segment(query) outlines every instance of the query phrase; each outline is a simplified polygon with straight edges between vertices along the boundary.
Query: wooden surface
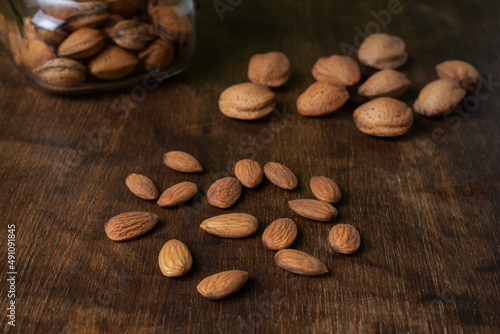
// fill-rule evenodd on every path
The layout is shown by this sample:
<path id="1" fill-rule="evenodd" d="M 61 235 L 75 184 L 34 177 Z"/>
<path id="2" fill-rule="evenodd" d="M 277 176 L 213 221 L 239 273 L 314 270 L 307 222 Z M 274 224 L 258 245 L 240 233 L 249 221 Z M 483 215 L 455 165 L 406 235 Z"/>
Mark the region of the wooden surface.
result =
<path id="1" fill-rule="evenodd" d="M 8 332 L 35 333 L 189 333 L 499 333 L 499 243 L 500 85 L 496 85 L 474 112 L 452 115 L 445 120 L 416 117 L 413 128 L 405 136 L 394 139 L 373 138 L 358 131 L 350 114 L 363 101 L 352 87 L 352 99 L 337 113 L 321 118 L 298 117 L 294 100 L 313 80 L 310 70 L 318 57 L 340 52 L 340 42 L 354 44 L 355 28 L 374 20 L 369 11 L 386 9 L 388 1 L 243 1 L 220 20 L 211 2 L 205 0 L 197 14 L 198 36 L 196 57 L 187 72 L 151 91 L 140 102 L 132 90 L 81 97 L 64 97 L 46 94 L 29 85 L 11 65 L 3 52 L 0 62 L 0 152 L 2 244 L 6 244 L 6 224 L 16 224 L 17 315 L 15 328 L 10 328 L 3 313 L 0 328 Z M 497 0 L 402 1 L 403 10 L 382 30 L 403 37 L 411 59 L 401 68 L 413 81 L 403 100 L 411 105 L 423 85 L 436 78 L 433 65 L 444 60 L 457 58 L 472 62 L 484 76 L 500 82 L 500 45 Z M 194 181 L 205 191 L 218 178 L 232 174 L 232 164 L 242 158 L 253 158 L 262 163 L 280 161 L 296 172 L 300 185 L 296 191 L 282 191 L 267 181 L 255 190 L 244 189 L 241 199 L 229 210 L 211 208 L 202 196 L 182 208 L 164 209 L 135 197 L 125 188 L 125 177 L 134 171 L 148 176 L 163 190 L 179 181 Z M 217 109 L 218 94 L 229 85 L 246 81 L 246 65 L 251 54 L 279 49 L 289 56 L 294 69 L 289 83 L 277 90 L 278 112 L 258 122 L 243 122 L 225 118 Z M 300 235 L 292 247 L 319 257 L 331 271 L 328 275 L 312 278 L 287 273 L 273 264 L 274 253 L 263 248 L 260 236 L 267 225 L 281 216 L 296 220 Z M 298 217 L 287 207 L 287 200 L 312 197 L 308 179 L 316 174 L 329 176 L 338 182 L 345 196 L 338 206 L 339 217 L 332 223 L 315 222 Z M 138 210 L 156 212 L 162 220 L 149 234 L 126 243 L 111 242 L 104 233 L 104 223 L 115 214 Z M 255 215 L 261 224 L 257 235 L 241 240 L 222 239 L 205 233 L 198 226 L 204 218 L 228 212 L 245 212 Z M 228 269 L 248 270 L 252 279 L 234 296 L 217 302 L 206 301 L 196 291 L 197 282 L 211 274 Z M 163 244 L 172 237 L 186 242 L 194 257 L 193 269 L 184 277 L 170 280 L 161 274 L 156 260 Z M 327 242 L 328 230 L 336 223 L 351 223 L 359 229 L 363 247 L 351 257 L 334 254 Z M 174 172 L 162 164 L 162 155 L 169 150 L 183 150 L 196 156 L 206 169 L 202 174 L 190 175 Z M 6 285 L 2 283 L 1 311 L 7 308 Z M 6 247 L 2 246 L 2 269 L 5 273 Z"/>

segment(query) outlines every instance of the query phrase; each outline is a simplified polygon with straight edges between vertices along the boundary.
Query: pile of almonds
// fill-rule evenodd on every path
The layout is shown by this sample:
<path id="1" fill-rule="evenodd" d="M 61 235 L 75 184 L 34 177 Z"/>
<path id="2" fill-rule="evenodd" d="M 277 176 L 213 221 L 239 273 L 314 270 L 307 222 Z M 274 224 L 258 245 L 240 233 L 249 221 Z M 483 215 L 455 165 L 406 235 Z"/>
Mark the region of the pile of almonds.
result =
<path id="1" fill-rule="evenodd" d="M 269 162 L 262 168 L 258 162 L 248 159 L 237 161 L 234 169 L 235 177 L 225 177 L 214 182 L 207 191 L 207 199 L 209 204 L 215 207 L 225 209 L 234 205 L 241 195 L 242 187 L 255 188 L 261 184 L 265 175 L 270 182 L 285 190 L 294 190 L 298 184 L 297 177 L 288 167 L 276 162 Z M 279 218 L 272 222 L 265 230 L 262 236 L 263 245 L 268 249 L 278 251 L 274 257 L 276 264 L 283 269 L 300 275 L 315 276 L 327 273 L 328 269 L 320 260 L 309 254 L 295 249 L 288 249 L 293 243 L 297 235 L 297 226 L 291 218 Z M 332 221 L 339 213 L 333 205 L 341 200 L 342 194 L 337 184 L 332 180 L 323 176 L 315 176 L 310 179 L 310 188 L 316 199 L 298 199 L 289 201 L 290 208 L 300 216 L 317 221 Z M 190 182 L 181 182 L 166 189 L 161 195 L 155 185 L 148 177 L 137 174 L 130 174 L 126 179 L 126 185 L 133 194 L 144 200 L 156 200 L 159 206 L 170 207 L 179 205 L 194 197 L 198 191 L 198 186 Z M 258 229 L 258 219 L 252 215 L 245 213 L 228 213 L 205 219 L 200 226 L 206 233 L 225 238 L 243 238 L 254 234 Z M 105 231 L 110 240 L 121 241 L 133 239 L 149 231 L 158 221 L 158 216 L 147 212 L 127 212 L 111 218 L 105 225 Z M 239 270 L 231 270 L 218 273 L 205 278 L 197 286 L 198 292 L 206 298 L 214 300 L 225 297 L 239 290 L 245 283 L 249 276 L 248 272 Z M 192 267 L 192 256 L 187 246 L 179 240 L 173 239 L 164 244 L 159 255 L 159 268 L 166 277 L 177 277 L 186 274 Z M 335 252 L 343 254 L 353 254 L 360 246 L 361 241 L 359 233 L 354 226 L 347 224 L 337 224 L 331 228 L 328 238 L 330 244 Z M 185 173 L 203 172 L 203 168 L 196 158 L 187 153 L 179 151 L 171 151 L 164 154 L 163 161 L 171 169 Z"/>
<path id="2" fill-rule="evenodd" d="M 85 81 L 106 81 L 120 79 L 147 69 L 164 70 L 172 65 L 185 63 L 194 50 L 194 30 L 188 16 L 178 7 L 158 5 L 158 0 L 95 0 L 77 2 L 77 6 L 59 8 L 48 5 L 35 9 L 34 17 L 25 17 L 23 24 L 23 37 L 10 33 L 8 43 L 16 64 L 32 72 L 41 84 L 50 87 L 71 88 Z"/>
<path id="3" fill-rule="evenodd" d="M 392 137 L 401 135 L 407 132 L 413 124 L 413 110 L 403 102 L 396 100 L 406 92 L 411 82 L 405 74 L 395 70 L 406 62 L 408 58 L 404 41 L 400 38 L 383 33 L 369 35 L 362 43 L 358 51 L 358 60 L 363 64 L 378 71 L 369 77 L 358 89 L 359 94 L 371 100 L 360 106 L 353 112 L 353 120 L 360 131 L 373 136 Z M 291 73 L 289 59 L 282 52 L 270 52 L 252 56 L 248 66 L 249 82 L 233 85 L 222 92 L 219 98 L 219 110 L 228 117 L 245 120 L 252 120 L 262 118 L 271 112 L 275 106 L 275 93 L 270 89 L 284 85 Z M 310 85 L 297 99 L 297 109 L 300 115 L 312 117 L 327 115 L 341 108 L 348 100 L 350 96 L 347 87 L 358 84 L 361 79 L 360 67 L 354 59 L 341 55 L 332 55 L 328 57 L 322 57 L 317 60 L 312 69 L 312 75 L 317 81 Z M 440 79 L 432 82 L 423 88 L 413 107 L 416 113 L 430 117 L 438 117 L 450 111 L 461 102 L 467 91 L 472 91 L 479 83 L 479 74 L 473 66 L 461 60 L 450 60 L 437 65 L 436 70 Z"/>

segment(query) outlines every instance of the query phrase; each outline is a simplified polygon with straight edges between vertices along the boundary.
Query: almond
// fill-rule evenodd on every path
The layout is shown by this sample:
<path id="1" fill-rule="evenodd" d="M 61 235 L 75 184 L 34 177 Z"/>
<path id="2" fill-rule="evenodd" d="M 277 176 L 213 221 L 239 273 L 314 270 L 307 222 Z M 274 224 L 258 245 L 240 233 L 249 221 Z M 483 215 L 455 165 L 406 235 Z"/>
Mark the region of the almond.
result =
<path id="1" fill-rule="evenodd" d="M 399 67 L 405 63 L 408 57 L 405 47 L 405 43 L 401 38 L 383 33 L 377 33 L 369 36 L 363 41 L 358 50 L 358 58 L 360 62 L 368 66 L 378 69 L 386 69 L 391 68 L 393 69 Z"/>
<path id="2" fill-rule="evenodd" d="M 281 218 L 274 221 L 267 227 L 263 234 L 262 239 L 263 243 L 265 247 L 271 250 L 278 250 L 282 249 L 287 248 L 293 243 L 297 235 L 297 227 L 295 223 L 292 219 L 285 218 Z"/>
<path id="3" fill-rule="evenodd" d="M 470 64 L 464 61 L 458 60 L 449 60 L 436 65 L 436 70 L 439 78 L 450 78 L 455 80 L 459 82 L 463 89 L 470 91 L 474 90 L 479 83 L 479 74 L 477 70 Z"/>
<path id="4" fill-rule="evenodd" d="M 89 70 L 92 75 L 98 78 L 108 80 L 113 80 L 123 78 L 131 73 L 139 62 L 138 58 L 134 55 L 116 46 L 109 46 L 89 62 Z"/>
<path id="5" fill-rule="evenodd" d="M 300 199 L 294 200 L 288 202 L 291 209 L 299 215 L 312 220 L 321 221 L 331 221 L 336 217 L 338 213 L 335 207 L 328 203 L 321 201 L 310 199 Z"/>
<path id="6" fill-rule="evenodd" d="M 221 208 L 225 209 L 231 207 L 239 198 L 241 194 L 241 184 L 236 178 L 232 177 L 227 177 L 218 180 L 211 185 L 207 193 L 207 197 L 209 204 L 215 207 Z"/>
<path id="7" fill-rule="evenodd" d="M 313 77 L 318 81 L 334 79 L 342 82 L 346 86 L 350 86 L 354 85 L 360 81 L 361 77 L 360 69 L 356 61 L 349 57 L 338 55 L 331 55 L 333 56 L 319 58 L 313 67 L 312 72 Z"/>
<path id="8" fill-rule="evenodd" d="M 174 58 L 174 54 L 175 48 L 171 41 L 166 41 L 158 38 L 155 42 L 150 45 L 138 55 L 138 57 L 145 68 L 156 70 L 160 70 L 165 68 L 171 64 Z"/>
<path id="9" fill-rule="evenodd" d="M 264 172 L 267 178 L 274 184 L 282 189 L 291 190 L 297 187 L 298 183 L 297 179 L 294 173 L 290 169 L 283 165 L 279 163 L 273 162 L 268 162 L 264 167 Z"/>
<path id="10" fill-rule="evenodd" d="M 152 26 L 137 20 L 124 20 L 119 22 L 111 28 L 107 30 L 108 35 L 116 44 L 125 49 L 130 50 L 135 50 L 135 51 L 144 49 L 148 43 L 156 37 L 156 34 Z"/>
<path id="11" fill-rule="evenodd" d="M 98 26 L 106 21 L 109 15 L 107 3 L 101 1 L 90 1 L 86 2 L 78 2 L 78 6 L 66 7 L 53 15 L 55 17 L 64 20 L 65 22 L 63 26 L 66 30 L 74 31 L 84 27 L 94 27 Z"/>
<path id="12" fill-rule="evenodd" d="M 248 272 L 243 271 L 239 270 L 231 270 L 218 273 L 207 277 L 200 282 L 197 287 L 198 292 L 203 296 L 211 300 L 217 300 L 228 296 L 234 293 L 240 289 L 247 281 L 249 276 Z"/>
<path id="13" fill-rule="evenodd" d="M 184 243 L 180 241 L 175 239 L 171 239 L 163 245 L 159 255 L 159 263 L 160 269 L 163 274 L 168 277 L 178 277 L 183 275 L 187 273 L 191 268 L 193 260 L 192 261 L 192 256 L 188 248 Z"/>
<path id="14" fill-rule="evenodd" d="M 150 17 L 159 36 L 165 40 L 170 40 L 178 45 L 183 45 L 192 35 L 193 31 L 193 27 L 187 16 L 181 11 L 171 6 L 162 6 L 154 6 L 150 11 Z"/>
<path id="15" fill-rule="evenodd" d="M 110 239 L 116 241 L 122 241 L 135 238 L 145 233 L 155 226 L 158 220 L 158 216 L 147 212 L 128 212 L 116 216 L 110 219 L 105 226 L 105 232 Z"/>
<path id="16" fill-rule="evenodd" d="M 126 184 L 129 189 L 133 194 L 142 199 L 149 200 L 153 200 L 158 198 L 159 194 L 157 187 L 154 184 L 148 177 L 138 174 L 133 173 L 127 176 L 126 180 Z"/>
<path id="17" fill-rule="evenodd" d="M 284 85 L 290 77 L 290 62 L 287 56 L 280 52 L 272 52 L 254 55 L 250 59 L 248 67 L 248 76 L 249 80 L 257 84 L 259 84 L 274 88 Z"/>
<path id="18" fill-rule="evenodd" d="M 428 84 L 423 88 L 414 104 L 414 109 L 416 113 L 429 117 L 438 117 L 442 116 L 451 110 L 462 101 L 466 94 L 466 92 L 460 85 L 458 81 L 448 78 L 444 78 L 442 79 L 436 80 Z"/>
<path id="19" fill-rule="evenodd" d="M 87 58 L 99 53 L 105 46 L 104 37 L 99 30 L 91 28 L 81 28 L 70 35 L 58 46 L 58 56 L 65 57 L 76 59 Z"/>
<path id="20" fill-rule="evenodd" d="M 361 241 L 359 233 L 355 227 L 349 224 L 338 224 L 333 226 L 329 233 L 329 242 L 332 247 L 336 252 L 344 254 L 350 254 L 356 252 L 360 246 Z"/>
<path id="21" fill-rule="evenodd" d="M 368 78 L 368 80 L 359 87 L 358 92 L 361 95 L 371 99 L 378 97 L 387 97 L 398 98 L 404 94 L 410 85 L 410 81 L 404 73 L 391 69 L 386 69 L 377 72 Z"/>
<path id="22" fill-rule="evenodd" d="M 304 252 L 292 249 L 282 249 L 277 252 L 274 257 L 276 264 L 280 267 L 290 272 L 302 275 L 312 276 L 316 276 L 328 273 L 327 267 L 318 259 Z"/>
<path id="23" fill-rule="evenodd" d="M 180 151 L 170 151 L 165 154 L 163 158 L 164 164 L 174 170 L 185 173 L 192 173 L 204 171 L 202 167 L 198 160 L 191 155 L 187 153 Z"/>
<path id="24" fill-rule="evenodd" d="M 84 81 L 86 76 L 86 69 L 84 65 L 75 60 L 64 58 L 57 58 L 48 61 L 40 67 L 35 69 L 33 72 L 40 80 L 51 85 L 65 87 L 73 87 Z"/>
<path id="25" fill-rule="evenodd" d="M 266 86 L 250 82 L 233 85 L 227 88 L 221 94 L 218 102 L 221 113 L 228 117 L 243 120 L 254 120 L 262 118 L 271 113 L 275 106 L 275 93 L 273 92 Z"/>
<path id="26" fill-rule="evenodd" d="M 299 113 L 304 116 L 315 117 L 327 115 L 339 109 L 346 103 L 349 98 L 349 93 L 343 83 L 335 79 L 330 79 L 316 82 L 309 86 L 297 99 L 297 108 Z"/>
<path id="27" fill-rule="evenodd" d="M 198 191 L 198 186 L 191 182 L 182 182 L 172 186 L 163 192 L 157 202 L 158 205 L 164 207 L 171 207 L 179 205 L 187 201 L 196 195 Z"/>
<path id="28" fill-rule="evenodd" d="M 21 59 L 23 64 L 29 68 L 33 70 L 38 68 L 42 66 L 48 62 L 48 61 L 56 58 L 56 55 L 52 47 L 40 40 L 22 40 L 22 43 L 20 45 Z"/>
<path id="29" fill-rule="evenodd" d="M 413 123 L 413 114 L 412 109 L 405 104 L 405 103 L 392 98 L 384 97 L 379 97 L 360 106 L 354 111 L 353 116 L 354 121 L 359 130 L 370 135 L 382 137 L 392 137 L 402 135 L 410 129 Z"/>
<path id="30" fill-rule="evenodd" d="M 263 170 L 258 162 L 250 159 L 244 159 L 237 162 L 234 170 L 236 178 L 247 188 L 254 188 L 260 185 L 263 180 Z"/>
<path id="31" fill-rule="evenodd" d="M 258 219 L 251 215 L 243 213 L 232 213 L 228 214 L 220 215 L 204 220 L 200 226 L 204 230 L 209 233 L 220 237 L 229 238 L 242 238 L 254 234 L 258 228 Z"/>
<path id="32" fill-rule="evenodd" d="M 342 196 L 341 192 L 337 184 L 332 180 L 326 177 L 322 176 L 313 176 L 310 181 L 310 187 L 314 195 L 318 200 L 333 204 L 339 202 Z"/>

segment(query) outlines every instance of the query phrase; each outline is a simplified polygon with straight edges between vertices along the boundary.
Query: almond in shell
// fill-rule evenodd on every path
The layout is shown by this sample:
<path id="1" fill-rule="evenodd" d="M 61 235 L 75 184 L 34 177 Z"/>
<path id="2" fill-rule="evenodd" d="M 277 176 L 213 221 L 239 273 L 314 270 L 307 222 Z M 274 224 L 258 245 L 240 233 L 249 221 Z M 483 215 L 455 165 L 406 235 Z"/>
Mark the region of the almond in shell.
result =
<path id="1" fill-rule="evenodd" d="M 86 69 L 84 65 L 74 60 L 66 58 L 57 58 L 48 61 L 42 66 L 33 71 L 38 78 L 45 83 L 56 86 L 65 87 L 73 87 L 84 81 L 86 77 Z"/>
<path id="2" fill-rule="evenodd" d="M 126 185 L 133 194 L 142 199 L 149 200 L 154 200 L 158 198 L 159 192 L 157 188 L 151 180 L 147 177 L 143 175 L 133 173 L 127 176 L 126 181 Z"/>
<path id="3" fill-rule="evenodd" d="M 280 87 L 286 83 L 290 76 L 290 62 L 287 56 L 280 52 L 274 51 L 262 54 L 257 54 L 251 57 L 248 68 L 248 78 L 252 82 L 270 87 Z"/>
<path id="4" fill-rule="evenodd" d="M 320 260 L 315 257 L 304 252 L 292 249 L 282 249 L 277 252 L 274 257 L 276 264 L 283 269 L 293 273 L 302 275 L 311 276 L 316 276 L 328 273 L 328 269 Z"/>
<path id="5" fill-rule="evenodd" d="M 156 70 L 160 70 L 165 68 L 169 66 L 173 60 L 174 56 L 175 48 L 172 42 L 167 40 L 158 39 L 144 50 L 139 53 L 138 57 L 140 61 L 145 68 Z"/>
<path id="6" fill-rule="evenodd" d="M 49 61 L 57 57 L 52 47 L 51 47 L 44 42 L 40 40 L 22 40 L 22 43 L 20 44 L 21 58 L 22 64 L 33 70 L 40 67 Z"/>
<path id="7" fill-rule="evenodd" d="M 385 69 L 377 72 L 368 78 L 368 80 L 359 87 L 358 92 L 361 95 L 371 99 L 378 97 L 385 97 L 398 98 L 404 94 L 410 85 L 410 81 L 404 73 L 391 69 Z"/>
<path id="8" fill-rule="evenodd" d="M 309 86 L 297 99 L 297 108 L 299 113 L 304 116 L 314 117 L 327 115 L 339 109 L 346 103 L 349 98 L 349 93 L 343 83 L 336 79 L 326 80 L 318 81 Z"/>
<path id="9" fill-rule="evenodd" d="M 58 46 L 58 55 L 61 57 L 65 57 L 77 59 L 87 58 L 93 56 L 102 50 L 105 46 L 104 36 L 102 34 L 99 30 L 92 28 L 81 28 L 70 35 Z"/>
<path id="10" fill-rule="evenodd" d="M 191 182 L 182 182 L 172 186 L 163 192 L 157 202 L 158 205 L 164 207 L 171 207 L 179 205 L 187 201 L 195 196 L 198 191 L 198 186 Z"/>
<path id="11" fill-rule="evenodd" d="M 220 215 L 204 220 L 200 226 L 204 230 L 209 233 L 220 237 L 229 238 L 241 238 L 249 236 L 256 232 L 258 228 L 258 219 L 251 215 L 243 213 L 232 213 L 228 214 Z"/>
<path id="12" fill-rule="evenodd" d="M 68 36 L 68 32 L 59 27 L 55 28 L 54 30 L 50 30 L 44 29 L 40 27 L 33 22 L 31 18 L 27 17 L 24 20 L 24 31 L 26 39 L 37 39 L 41 40 L 50 45 L 58 45 Z"/>
<path id="13" fill-rule="evenodd" d="M 197 285 L 197 289 L 200 294 L 206 298 L 213 300 L 217 300 L 228 296 L 235 293 L 237 291 L 246 283 L 249 277 L 249 273 L 244 271 L 238 270 L 231 270 L 222 272 L 209 276 L 204 279 Z"/>
<path id="14" fill-rule="evenodd" d="M 77 6 L 69 7 L 64 7 L 63 9 L 56 11 L 48 11 L 47 14 L 53 16 L 58 19 L 64 20 L 65 22 L 63 28 L 70 31 L 74 31 L 84 27 L 96 27 L 104 23 L 109 17 L 108 5 L 103 1 L 88 1 L 86 2 L 78 2 Z"/>
<path id="15" fill-rule="evenodd" d="M 258 162 L 254 160 L 248 159 L 244 159 L 237 162 L 234 170 L 236 178 L 242 183 L 242 185 L 248 188 L 254 188 L 260 185 L 263 180 L 264 173 L 262 168 Z"/>
<path id="16" fill-rule="evenodd" d="M 318 81 L 328 80 L 332 79 L 341 81 L 346 86 L 350 86 L 354 85 L 360 81 L 361 77 L 360 69 L 356 61 L 349 57 L 340 55 L 331 55 L 333 56 L 319 58 L 312 69 L 312 76 Z"/>
<path id="17" fill-rule="evenodd" d="M 331 221 L 336 217 L 338 213 L 335 207 L 328 203 L 321 201 L 310 199 L 298 199 L 287 202 L 293 211 L 301 216 L 312 220 L 321 221 Z"/>
<path id="18" fill-rule="evenodd" d="M 363 41 L 358 50 L 358 58 L 360 62 L 366 65 L 380 70 L 390 68 L 394 69 L 399 67 L 407 61 L 408 57 L 404 41 L 399 37 L 390 35 L 383 33 L 377 33 L 369 36 Z"/>
<path id="19" fill-rule="evenodd" d="M 163 245 L 159 255 L 159 266 L 161 271 L 165 276 L 170 277 L 177 277 L 181 276 L 185 274 L 191 269 L 193 260 L 192 261 L 192 256 L 188 248 L 184 243 L 180 241 L 175 239 L 171 239 Z"/>
<path id="20" fill-rule="evenodd" d="M 273 162 L 269 162 L 264 165 L 264 172 L 267 178 L 274 184 L 282 189 L 291 190 L 297 187 L 298 183 L 297 177 L 295 175 L 289 168 L 279 163 Z"/>
<path id="21" fill-rule="evenodd" d="M 123 78 L 131 73 L 139 62 L 138 58 L 134 55 L 116 46 L 109 46 L 89 62 L 89 70 L 92 75 L 98 78 L 108 80 L 113 80 Z"/>
<path id="22" fill-rule="evenodd" d="M 443 79 L 436 80 L 428 84 L 423 88 L 414 104 L 415 112 L 424 116 L 431 117 L 439 117 L 450 111 L 463 100 L 466 94 L 466 90 L 461 87 L 459 82 L 453 79 L 447 78 L 441 78 Z"/>
<path id="23" fill-rule="evenodd" d="M 119 22 L 114 26 L 106 31 L 111 39 L 119 46 L 128 50 L 135 50 L 135 51 L 144 49 L 148 43 L 156 37 L 156 34 L 152 26 L 137 20 L 124 20 Z"/>
<path id="24" fill-rule="evenodd" d="M 310 181 L 310 187 L 314 195 L 318 200 L 333 204 L 339 202 L 342 196 L 341 192 L 338 186 L 334 181 L 329 178 L 322 176 L 313 176 Z"/>
<path id="25" fill-rule="evenodd" d="M 474 66 L 464 61 L 458 60 L 449 60 L 436 65 L 436 70 L 439 78 L 450 78 L 455 80 L 459 82 L 463 89 L 469 91 L 473 91 L 479 84 L 479 73 Z"/>
<path id="26" fill-rule="evenodd" d="M 236 178 L 232 177 L 227 177 L 218 180 L 211 185 L 207 192 L 207 196 L 208 202 L 212 206 L 224 209 L 233 206 L 239 198 L 241 194 L 241 184 Z"/>
<path id="27" fill-rule="evenodd" d="M 245 120 L 254 120 L 262 118 L 271 113 L 275 106 L 275 93 L 273 92 L 266 86 L 249 82 L 234 85 L 229 87 L 222 92 L 219 98 L 219 109 L 225 116 L 236 119 Z"/>
<path id="28" fill-rule="evenodd" d="M 179 151 L 169 151 L 164 155 L 163 160 L 164 164 L 170 168 L 177 171 L 185 173 L 194 173 L 203 171 L 203 168 L 197 159 L 191 155 L 185 152 Z"/>
<path id="29" fill-rule="evenodd" d="M 359 233 L 355 227 L 349 224 L 338 224 L 333 226 L 329 233 L 329 242 L 332 248 L 337 252 L 343 254 L 351 254 L 357 251 L 360 247 L 361 239 Z"/>
<path id="30" fill-rule="evenodd" d="M 193 31 L 193 27 L 187 16 L 179 10 L 170 6 L 162 6 L 154 6 L 150 11 L 150 17 L 159 36 L 165 40 L 170 40 L 179 45 L 183 45 L 191 36 Z"/>
<path id="31" fill-rule="evenodd" d="M 158 219 L 157 215 L 146 212 L 128 212 L 116 216 L 110 219 L 105 226 L 105 232 L 110 239 L 116 241 L 123 241 L 132 239 L 144 234 L 156 225 Z"/>
<path id="32" fill-rule="evenodd" d="M 286 218 L 282 218 L 274 221 L 266 228 L 263 234 L 262 239 L 264 245 L 267 249 L 274 250 L 278 250 L 282 249 L 287 248 L 293 243 L 296 238 L 297 234 L 297 227 L 295 223 L 292 219 Z"/>

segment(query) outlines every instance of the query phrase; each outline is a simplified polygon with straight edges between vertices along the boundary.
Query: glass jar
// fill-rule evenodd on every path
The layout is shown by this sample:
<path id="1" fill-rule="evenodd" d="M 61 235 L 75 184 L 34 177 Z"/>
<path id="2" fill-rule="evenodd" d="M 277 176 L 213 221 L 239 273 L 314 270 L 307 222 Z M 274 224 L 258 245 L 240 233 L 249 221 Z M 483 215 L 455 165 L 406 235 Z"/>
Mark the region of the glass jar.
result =
<path id="1" fill-rule="evenodd" d="M 8 51 L 15 65 L 29 81 L 47 91 L 59 93 L 88 93 L 130 87 L 145 80 L 146 76 L 154 75 L 157 80 L 171 77 L 184 70 L 190 63 L 195 45 L 194 0 L 95 0 L 91 1 L 73 0 L 0 0 L 0 40 Z"/>

